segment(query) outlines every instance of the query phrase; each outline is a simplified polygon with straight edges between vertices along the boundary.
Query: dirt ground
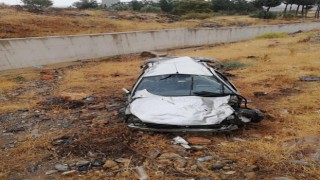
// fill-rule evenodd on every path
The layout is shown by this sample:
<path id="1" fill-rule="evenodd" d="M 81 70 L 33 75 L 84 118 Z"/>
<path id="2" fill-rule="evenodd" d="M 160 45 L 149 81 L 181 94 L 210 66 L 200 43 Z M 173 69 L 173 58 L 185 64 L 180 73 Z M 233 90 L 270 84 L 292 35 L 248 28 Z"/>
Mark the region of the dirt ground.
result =
<path id="1" fill-rule="evenodd" d="M 320 30 L 274 39 L 256 39 L 235 43 L 175 50 L 169 51 L 169 55 L 215 57 L 227 64 L 234 63 L 227 72 L 233 75 L 230 79 L 238 88 L 242 94 L 250 100 L 249 106 L 259 108 L 266 112 L 267 116 L 261 123 L 249 125 L 242 129 L 232 132 L 216 134 L 186 133 L 175 134 L 132 131 L 123 122 L 122 111 L 127 99 L 120 88 L 130 88 L 138 77 L 141 63 L 146 59 L 135 55 L 116 57 L 100 61 L 77 62 L 73 64 L 0 72 L 0 179 L 76 179 L 138 179 L 137 167 L 141 165 L 150 179 L 276 179 L 281 177 L 291 179 L 319 179 L 320 175 L 320 111 L 319 82 L 305 82 L 298 80 L 302 76 L 320 76 Z M 178 145 L 174 145 L 170 142 L 175 136 L 180 136 L 188 141 L 192 142 L 193 149 L 187 150 Z M 254 92 L 266 92 L 265 96 L 254 96 Z M 205 138 L 196 142 L 190 137 Z"/>
<path id="2" fill-rule="evenodd" d="M 196 28 L 206 26 L 212 27 L 235 26 L 243 26 L 260 25 L 286 23 L 304 22 L 309 21 L 320 21 L 313 18 L 301 19 L 283 19 L 279 18 L 274 20 L 265 20 L 253 18 L 246 16 L 213 16 L 203 20 L 193 19 L 184 20 L 178 17 L 161 14 L 126 12 L 110 12 L 102 10 L 83 10 L 81 11 L 73 9 L 51 9 L 36 13 L 31 13 L 19 6 L 13 7 L 0 6 L 0 38 L 15 38 L 32 37 L 45 36 L 68 35 L 87 34 L 104 33 L 129 31 L 150 30 L 177 28 Z"/>

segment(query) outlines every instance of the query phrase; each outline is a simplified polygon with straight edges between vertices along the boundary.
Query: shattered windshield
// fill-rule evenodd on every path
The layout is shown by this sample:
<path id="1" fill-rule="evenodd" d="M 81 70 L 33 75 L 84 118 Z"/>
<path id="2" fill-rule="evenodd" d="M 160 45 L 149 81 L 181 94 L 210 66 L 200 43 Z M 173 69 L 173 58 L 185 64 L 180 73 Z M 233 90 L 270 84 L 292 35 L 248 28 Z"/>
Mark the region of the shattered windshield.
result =
<path id="1" fill-rule="evenodd" d="M 228 94 L 232 94 L 231 90 L 220 82 L 216 77 L 212 76 L 191 75 L 175 74 L 169 75 L 163 75 L 148 77 L 144 77 L 138 85 L 135 92 L 146 89 L 149 92 L 156 95 L 165 96 L 222 96 Z"/>

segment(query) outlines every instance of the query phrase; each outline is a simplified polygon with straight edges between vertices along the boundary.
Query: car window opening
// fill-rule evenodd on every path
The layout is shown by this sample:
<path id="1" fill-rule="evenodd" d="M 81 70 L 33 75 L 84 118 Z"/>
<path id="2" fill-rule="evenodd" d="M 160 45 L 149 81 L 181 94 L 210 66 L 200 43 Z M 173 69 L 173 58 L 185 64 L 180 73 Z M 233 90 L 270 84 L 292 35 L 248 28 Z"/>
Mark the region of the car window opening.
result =
<path id="1" fill-rule="evenodd" d="M 191 75 L 179 74 L 173 74 L 169 75 L 162 75 L 156 76 L 144 77 L 139 84 L 136 89 L 136 91 L 144 90 L 145 88 L 149 92 L 156 95 L 165 96 L 206 96 L 210 97 L 215 96 L 223 96 L 227 95 L 234 94 L 230 89 L 221 82 L 216 77 L 212 76 Z"/>

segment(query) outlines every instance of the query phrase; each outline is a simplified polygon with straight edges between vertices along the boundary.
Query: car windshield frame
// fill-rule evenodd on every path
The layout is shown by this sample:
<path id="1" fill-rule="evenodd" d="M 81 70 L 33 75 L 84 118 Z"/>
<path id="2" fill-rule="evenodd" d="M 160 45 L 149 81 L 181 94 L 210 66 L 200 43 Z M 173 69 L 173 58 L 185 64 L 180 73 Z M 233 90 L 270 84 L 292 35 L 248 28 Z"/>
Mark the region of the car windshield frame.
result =
<path id="1" fill-rule="evenodd" d="M 222 80 L 214 75 L 210 76 L 203 75 L 189 74 L 163 74 L 165 75 L 150 76 L 142 77 L 136 85 L 133 92 L 132 91 L 132 96 L 134 96 L 136 92 L 146 89 L 150 93 L 155 95 L 171 97 L 186 96 L 198 96 L 213 97 L 217 97 L 235 94 L 234 90 L 230 89 L 233 87 L 229 87 L 230 82 L 224 79 Z M 211 89 L 209 90 L 208 88 L 216 88 L 216 90 L 219 85 L 220 91 L 214 91 Z M 175 89 L 179 87 L 180 85 L 181 90 Z M 221 82 L 226 81 L 228 82 Z"/>

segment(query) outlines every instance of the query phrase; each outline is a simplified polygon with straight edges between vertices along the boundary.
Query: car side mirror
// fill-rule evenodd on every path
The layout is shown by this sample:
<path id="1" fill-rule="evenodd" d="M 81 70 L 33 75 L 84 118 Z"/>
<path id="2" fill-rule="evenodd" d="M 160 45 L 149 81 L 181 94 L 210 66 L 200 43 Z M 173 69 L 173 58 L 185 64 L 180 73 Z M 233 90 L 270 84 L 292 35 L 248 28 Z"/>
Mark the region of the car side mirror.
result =
<path id="1" fill-rule="evenodd" d="M 130 94 L 130 91 L 128 89 L 124 88 L 122 88 L 122 91 L 126 93 L 126 94 Z"/>

